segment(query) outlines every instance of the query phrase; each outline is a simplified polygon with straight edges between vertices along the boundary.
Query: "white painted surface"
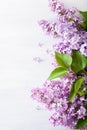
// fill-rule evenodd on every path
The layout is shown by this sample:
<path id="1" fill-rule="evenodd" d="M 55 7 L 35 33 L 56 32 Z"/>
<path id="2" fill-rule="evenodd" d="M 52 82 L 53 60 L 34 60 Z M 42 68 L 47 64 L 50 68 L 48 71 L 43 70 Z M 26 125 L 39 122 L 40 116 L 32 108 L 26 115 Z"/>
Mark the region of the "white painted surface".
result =
<path id="1" fill-rule="evenodd" d="M 62 130 L 67 130 L 67 129 L 59 127 L 53 128 L 50 124 L 48 120 L 50 113 L 43 110 L 42 111 L 38 111 L 36 110 L 36 106 L 30 98 L 30 90 L 34 87 L 43 84 L 43 83 L 46 79 L 51 69 L 51 67 L 49 67 L 51 59 L 45 55 L 47 54 L 42 50 L 38 49 L 38 43 L 41 42 L 45 44 L 45 46 L 50 46 L 50 43 L 54 42 L 53 41 L 53 39 L 49 39 L 51 38 L 45 36 L 39 27 L 37 23 L 37 21 L 44 18 L 45 19 L 50 19 L 54 16 L 51 16 L 50 10 L 48 7 L 48 1 L 46 0 L 41 1 L 41 0 L 36 1 L 34 0 L 2 0 L 4 1 L 0 1 L 0 130 Z M 75 3 L 77 7 L 81 9 L 86 10 L 87 8 L 87 4 L 86 0 L 73 0 L 73 6 Z M 43 59 L 45 61 L 40 64 L 36 63 L 33 62 L 32 58 L 40 55 Z M 71 0 L 65 0 L 65 4 L 71 3 Z"/>
<path id="2" fill-rule="evenodd" d="M 68 5 L 68 7 L 73 7 L 71 6 L 76 7 L 80 10 L 85 11 L 87 10 L 87 6 L 85 5 L 87 5 L 87 1 L 85 0 L 60 0 L 62 1 L 66 4 L 64 5 Z"/>

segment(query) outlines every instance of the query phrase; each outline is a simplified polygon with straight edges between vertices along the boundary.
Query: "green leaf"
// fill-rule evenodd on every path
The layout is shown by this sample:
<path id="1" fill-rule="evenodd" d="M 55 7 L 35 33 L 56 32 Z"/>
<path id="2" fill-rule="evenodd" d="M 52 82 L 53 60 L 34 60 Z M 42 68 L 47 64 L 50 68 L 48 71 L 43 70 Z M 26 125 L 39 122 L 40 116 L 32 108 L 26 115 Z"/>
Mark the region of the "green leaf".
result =
<path id="1" fill-rule="evenodd" d="M 87 92 L 80 91 L 77 93 L 81 96 L 87 95 Z"/>
<path id="2" fill-rule="evenodd" d="M 87 19 L 87 11 L 79 11 L 79 12 L 85 19 L 86 21 Z"/>
<path id="3" fill-rule="evenodd" d="M 85 69 L 83 68 L 85 68 L 87 64 L 87 60 L 86 57 L 79 52 L 75 50 L 73 50 L 72 53 L 72 60 L 71 69 L 76 73 L 81 71 Z"/>
<path id="4" fill-rule="evenodd" d="M 61 66 L 65 68 L 67 68 L 71 65 L 72 61 L 72 57 L 70 55 L 66 54 L 61 54 L 57 52 L 55 52 L 55 56 L 57 63 Z"/>
<path id="5" fill-rule="evenodd" d="M 72 102 L 79 90 L 84 80 L 84 78 L 77 78 L 73 83 L 71 88 L 70 93 L 69 101 Z"/>
<path id="6" fill-rule="evenodd" d="M 60 67 L 58 68 L 57 68 L 53 70 L 48 78 L 48 80 L 51 80 L 62 76 L 66 75 L 68 71 L 67 70 L 66 68 Z"/>
<path id="7" fill-rule="evenodd" d="M 80 24 L 87 32 L 87 11 L 79 11 L 80 14 L 84 17 L 85 21 L 80 23 Z"/>
<path id="8" fill-rule="evenodd" d="M 87 117 L 84 118 L 86 119 L 79 119 L 76 126 L 76 129 L 79 129 L 84 126 L 87 125 Z"/>
<path id="9" fill-rule="evenodd" d="M 85 21 L 80 23 L 80 24 L 87 32 L 87 20 Z"/>

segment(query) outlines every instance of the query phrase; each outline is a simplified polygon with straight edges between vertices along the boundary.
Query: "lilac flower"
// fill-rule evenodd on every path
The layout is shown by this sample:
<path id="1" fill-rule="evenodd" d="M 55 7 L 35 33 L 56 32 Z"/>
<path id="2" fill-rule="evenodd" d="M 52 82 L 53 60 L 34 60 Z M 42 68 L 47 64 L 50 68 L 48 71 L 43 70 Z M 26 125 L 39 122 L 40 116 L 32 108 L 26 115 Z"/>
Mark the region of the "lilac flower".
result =
<path id="1" fill-rule="evenodd" d="M 61 125 L 67 127 L 71 128 L 69 129 L 74 129 L 79 119 L 85 119 L 85 116 L 87 116 L 87 112 L 86 108 L 87 104 L 87 97 L 85 96 L 80 97 L 78 93 L 73 101 L 74 102 L 69 102 L 70 91 L 72 84 L 75 80 L 75 79 L 79 77 L 77 74 L 73 73 L 74 74 L 68 74 L 65 76 L 56 80 L 51 81 L 47 81 L 43 84 L 43 88 L 37 88 L 32 90 L 32 94 L 31 96 L 33 99 L 38 101 L 45 105 L 45 107 L 53 113 L 49 119 L 53 126 L 56 126 Z M 46 33 L 47 34 L 53 36 L 53 37 L 58 39 L 58 41 L 57 43 L 53 43 L 53 50 L 49 50 L 45 51 L 49 54 L 51 53 L 52 57 L 54 58 L 54 55 L 52 55 L 52 51 L 57 51 L 61 53 L 71 54 L 72 53 L 72 49 L 80 51 L 81 53 L 87 57 L 87 32 L 81 27 L 80 22 L 82 22 L 84 20 L 76 15 L 78 11 L 76 8 L 69 9 L 64 7 L 64 4 L 60 2 L 57 0 L 49 0 L 49 5 L 51 9 L 56 15 L 56 20 L 52 22 L 46 21 L 48 20 L 43 20 L 39 21 L 39 24 Z M 87 75 L 83 74 L 84 75 L 80 75 L 80 77 L 84 77 L 85 81 L 84 81 L 83 85 L 87 85 Z M 52 65 L 53 64 L 56 68 L 57 65 L 54 59 Z M 35 58 L 35 62 L 36 61 L 40 62 L 41 60 L 39 58 Z M 86 130 L 87 126 L 85 126 L 80 129 L 81 130 Z M 85 88 L 84 87 L 83 92 L 87 92 L 87 89 Z"/>
<path id="2" fill-rule="evenodd" d="M 44 60 L 39 57 L 34 57 L 33 59 L 34 61 L 39 63 L 42 62 L 44 62 L 42 61 Z"/>
<path id="3" fill-rule="evenodd" d="M 68 21 L 73 19 L 75 21 L 81 22 L 82 20 L 82 18 L 78 17 L 76 14 L 78 10 L 75 8 L 74 7 L 70 9 L 66 8 L 65 7 L 63 3 L 57 0 L 49 0 L 49 7 L 51 8 L 51 12 L 52 10 L 56 15 L 57 13 L 57 18 L 60 19 L 60 18 L 68 20 Z"/>
<path id="4" fill-rule="evenodd" d="M 86 97 L 79 97 L 79 95 L 77 95 L 75 99 L 71 104 L 69 101 L 69 96 L 70 90 L 72 83 L 76 78 L 76 77 L 77 76 L 69 74 L 71 75 L 67 75 L 61 78 L 61 81 L 60 79 L 52 81 L 46 81 L 43 86 L 43 88 L 37 88 L 32 91 L 32 97 L 33 99 L 38 101 L 46 105 L 45 106 L 45 107 L 50 110 L 54 112 L 52 116 L 49 118 L 51 119 L 49 119 L 53 126 L 57 126 L 60 125 L 71 128 L 71 129 L 75 128 L 75 127 L 77 123 L 78 119 L 85 118 L 85 114 L 86 116 L 87 114 L 85 107 L 87 103 L 87 99 L 84 98 Z"/>
<path id="5" fill-rule="evenodd" d="M 87 32 L 83 30 L 83 29 L 79 23 L 83 20 L 79 17 L 77 17 L 77 13 L 76 15 L 77 10 L 73 8 L 71 9 L 66 9 L 62 3 L 57 0 L 49 0 L 49 4 L 51 8 L 52 11 L 56 13 L 57 13 L 57 20 L 53 22 L 50 22 L 46 20 L 43 20 L 39 21 L 39 24 L 46 33 L 53 36 L 55 38 L 61 39 L 61 43 L 59 40 L 57 44 L 53 43 L 53 48 L 55 51 L 54 46 L 58 49 L 55 50 L 58 51 L 62 53 L 66 53 L 71 54 L 72 50 L 73 49 L 78 50 L 83 54 L 86 56 L 87 56 L 87 46 L 86 48 L 87 40 Z"/>
<path id="6" fill-rule="evenodd" d="M 51 23 L 45 20 L 42 20 L 38 22 L 39 24 L 46 33 L 47 34 L 52 35 L 54 37 L 58 37 L 59 36 L 57 31 L 56 28 L 56 23 Z"/>
<path id="7" fill-rule="evenodd" d="M 83 114 L 85 118 L 86 113 L 86 110 L 82 105 L 77 112 L 78 114 L 78 119 L 83 118 Z"/>
<path id="8" fill-rule="evenodd" d="M 40 47 L 43 47 L 44 44 L 42 43 L 38 43 L 39 48 Z"/>
<path id="9" fill-rule="evenodd" d="M 68 22 L 64 23 L 60 23 L 56 22 L 54 23 L 50 23 L 46 21 L 41 21 L 43 22 L 40 22 L 41 27 L 42 25 L 43 30 L 47 32 L 47 34 L 53 35 L 51 36 L 58 38 L 56 37 L 60 37 L 61 39 L 61 43 L 59 40 L 58 43 L 54 44 L 53 45 L 53 49 L 55 50 L 54 48 L 56 47 L 56 51 L 58 51 L 62 53 L 66 53 L 71 54 L 72 50 L 73 49 L 78 50 L 83 54 L 86 56 L 87 56 L 87 46 L 86 48 L 87 40 L 87 32 L 82 30 L 77 31 L 79 30 L 75 27 L 74 23 L 66 23 Z"/>
<path id="10" fill-rule="evenodd" d="M 75 34 L 74 32 L 75 37 L 74 35 L 71 39 L 72 40 L 68 42 L 67 40 L 66 40 L 53 44 L 53 50 L 57 51 L 61 53 L 65 53 L 70 54 L 72 53 L 72 49 L 80 51 L 83 55 L 87 56 L 87 32 L 82 33 L 84 32 L 80 32 L 79 34 Z M 68 39 L 68 36 L 67 37 Z"/>

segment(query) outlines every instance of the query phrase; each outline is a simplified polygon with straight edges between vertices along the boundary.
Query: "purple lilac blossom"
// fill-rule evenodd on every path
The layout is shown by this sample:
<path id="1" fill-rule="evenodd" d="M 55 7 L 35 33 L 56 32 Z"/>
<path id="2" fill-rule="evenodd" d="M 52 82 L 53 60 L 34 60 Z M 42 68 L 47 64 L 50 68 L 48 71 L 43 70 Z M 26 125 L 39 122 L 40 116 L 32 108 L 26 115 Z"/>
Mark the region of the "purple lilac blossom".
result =
<path id="1" fill-rule="evenodd" d="M 72 11 L 71 9 L 66 9 L 63 4 L 62 5 L 59 1 L 55 0 L 49 0 L 49 4 L 52 11 L 56 13 L 57 13 L 57 20 L 52 22 L 46 21 L 48 20 L 43 20 L 39 21 L 39 24 L 46 33 L 53 36 L 55 38 L 61 38 L 61 42 L 55 43 L 53 43 L 53 48 L 55 51 L 54 47 L 55 45 L 57 49 L 56 51 L 58 51 L 62 53 L 66 53 L 71 54 L 72 50 L 73 49 L 78 50 L 83 54 L 86 56 L 87 56 L 87 46 L 86 48 L 87 40 L 87 32 L 83 30 L 83 29 L 80 25 L 79 23 L 82 22 L 83 18 L 82 20 L 79 16 L 78 18 L 76 13 L 77 11 L 77 10 L 73 8 L 72 7 Z"/>
<path id="2" fill-rule="evenodd" d="M 85 106 L 87 106 L 87 98 L 84 96 L 80 97 L 78 94 L 72 103 L 69 102 L 69 97 L 70 89 L 74 80 L 76 79 L 77 75 L 73 74 L 69 74 L 65 76 L 56 80 L 50 81 L 46 81 L 43 86 L 43 88 L 37 88 L 32 90 L 32 98 L 43 104 L 44 104 L 47 109 L 52 111 L 53 113 L 49 119 L 53 126 L 57 126 L 60 125 L 74 129 L 79 119 L 83 118 L 84 120 L 86 115 L 87 117 L 87 112 Z M 77 16 L 77 14 L 78 10 L 74 8 L 70 9 L 65 8 L 63 3 L 62 3 L 57 0 L 49 0 L 49 5 L 51 9 L 56 15 L 56 21 L 50 22 L 46 20 L 43 20 L 39 21 L 39 24 L 46 33 L 53 36 L 54 38 L 58 38 L 62 39 L 56 43 L 53 43 L 53 51 L 57 51 L 61 53 L 65 53 L 70 54 L 72 53 L 72 49 L 78 50 L 79 51 L 86 56 L 87 56 L 87 32 L 83 30 L 84 29 L 80 26 L 80 22 L 84 21 L 83 20 L 83 19 Z M 87 86 L 87 76 L 85 75 L 81 76 L 85 78 L 84 86 L 86 84 Z M 55 59 L 52 64 L 56 67 L 57 65 L 55 61 Z M 86 126 L 80 129 L 81 130 L 86 130 L 87 127 Z M 84 89 L 85 93 L 87 90 L 85 89 Z M 52 56 L 53 58 L 55 57 L 53 56 Z"/>
<path id="3" fill-rule="evenodd" d="M 40 47 L 43 47 L 44 44 L 42 43 L 38 43 L 39 48 Z"/>
<path id="4" fill-rule="evenodd" d="M 44 62 L 42 61 L 44 60 L 39 57 L 34 57 L 33 59 L 34 61 L 39 63 L 42 62 Z"/>
<path id="5" fill-rule="evenodd" d="M 77 123 L 78 119 L 84 118 L 82 119 L 84 119 L 87 114 L 85 106 L 87 105 L 87 99 L 85 99 L 85 96 L 81 97 L 78 94 L 71 104 L 69 101 L 69 95 L 71 86 L 73 82 L 76 78 L 76 75 L 68 74 L 70 75 L 67 75 L 61 78 L 61 80 L 59 79 L 51 81 L 47 81 L 43 84 L 43 88 L 37 88 L 32 90 L 32 96 L 31 96 L 33 99 L 38 101 L 39 102 L 40 102 L 45 105 L 45 107 L 49 110 L 53 112 L 53 113 L 50 118 L 51 119 L 49 119 L 53 126 L 56 126 L 61 125 L 67 127 L 71 128 L 69 129 L 74 129 Z M 83 129 L 85 130 L 85 128 Z"/>
<path id="6" fill-rule="evenodd" d="M 78 31 L 78 30 L 74 25 L 74 23 L 68 22 L 70 23 L 65 22 L 67 23 L 60 23 L 56 22 L 54 23 L 50 23 L 47 21 L 43 21 L 45 20 L 39 22 L 41 23 L 38 23 L 42 26 L 43 30 L 44 30 L 48 33 L 47 34 L 53 35 L 52 36 L 57 38 L 60 37 L 61 39 L 61 43 L 60 41 L 57 43 L 53 43 L 53 50 L 55 50 L 54 46 L 56 46 L 56 51 L 58 51 L 62 53 L 66 53 L 71 54 L 72 50 L 73 49 L 78 50 L 83 54 L 86 56 L 87 56 L 87 32 L 83 30 L 84 29 Z"/>
<path id="7" fill-rule="evenodd" d="M 60 18 L 58 19 L 62 18 L 63 21 L 63 19 L 68 21 L 72 19 L 75 19 L 73 20 L 77 22 L 78 20 L 78 22 L 82 21 L 82 18 L 78 17 L 76 14 L 78 10 L 76 9 L 78 8 L 72 7 L 71 9 L 65 8 L 64 4 L 61 2 L 57 0 L 49 0 L 49 7 L 51 8 L 51 12 L 52 10 L 56 15 L 57 13 L 57 18 Z"/>

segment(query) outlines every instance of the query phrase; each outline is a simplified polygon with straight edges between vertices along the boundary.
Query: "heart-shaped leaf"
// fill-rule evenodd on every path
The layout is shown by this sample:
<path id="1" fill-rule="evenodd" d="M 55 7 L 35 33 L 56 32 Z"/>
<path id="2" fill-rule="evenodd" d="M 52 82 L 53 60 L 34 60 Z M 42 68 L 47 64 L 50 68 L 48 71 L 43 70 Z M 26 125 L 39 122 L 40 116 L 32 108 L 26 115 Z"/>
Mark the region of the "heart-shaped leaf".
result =
<path id="1" fill-rule="evenodd" d="M 58 64 L 59 65 L 65 68 L 67 68 L 71 65 L 72 61 L 72 57 L 70 55 L 66 54 L 61 54 L 57 52 L 55 52 L 55 57 Z"/>
<path id="2" fill-rule="evenodd" d="M 53 70 L 48 78 L 48 80 L 52 80 L 53 79 L 58 78 L 67 74 L 68 72 L 66 68 L 60 67 L 58 68 L 57 68 Z"/>
<path id="3" fill-rule="evenodd" d="M 86 57 L 79 52 L 75 50 L 73 50 L 72 53 L 72 62 L 71 66 L 72 70 L 76 73 L 81 71 L 84 70 L 84 69 L 87 65 L 87 61 Z"/>

